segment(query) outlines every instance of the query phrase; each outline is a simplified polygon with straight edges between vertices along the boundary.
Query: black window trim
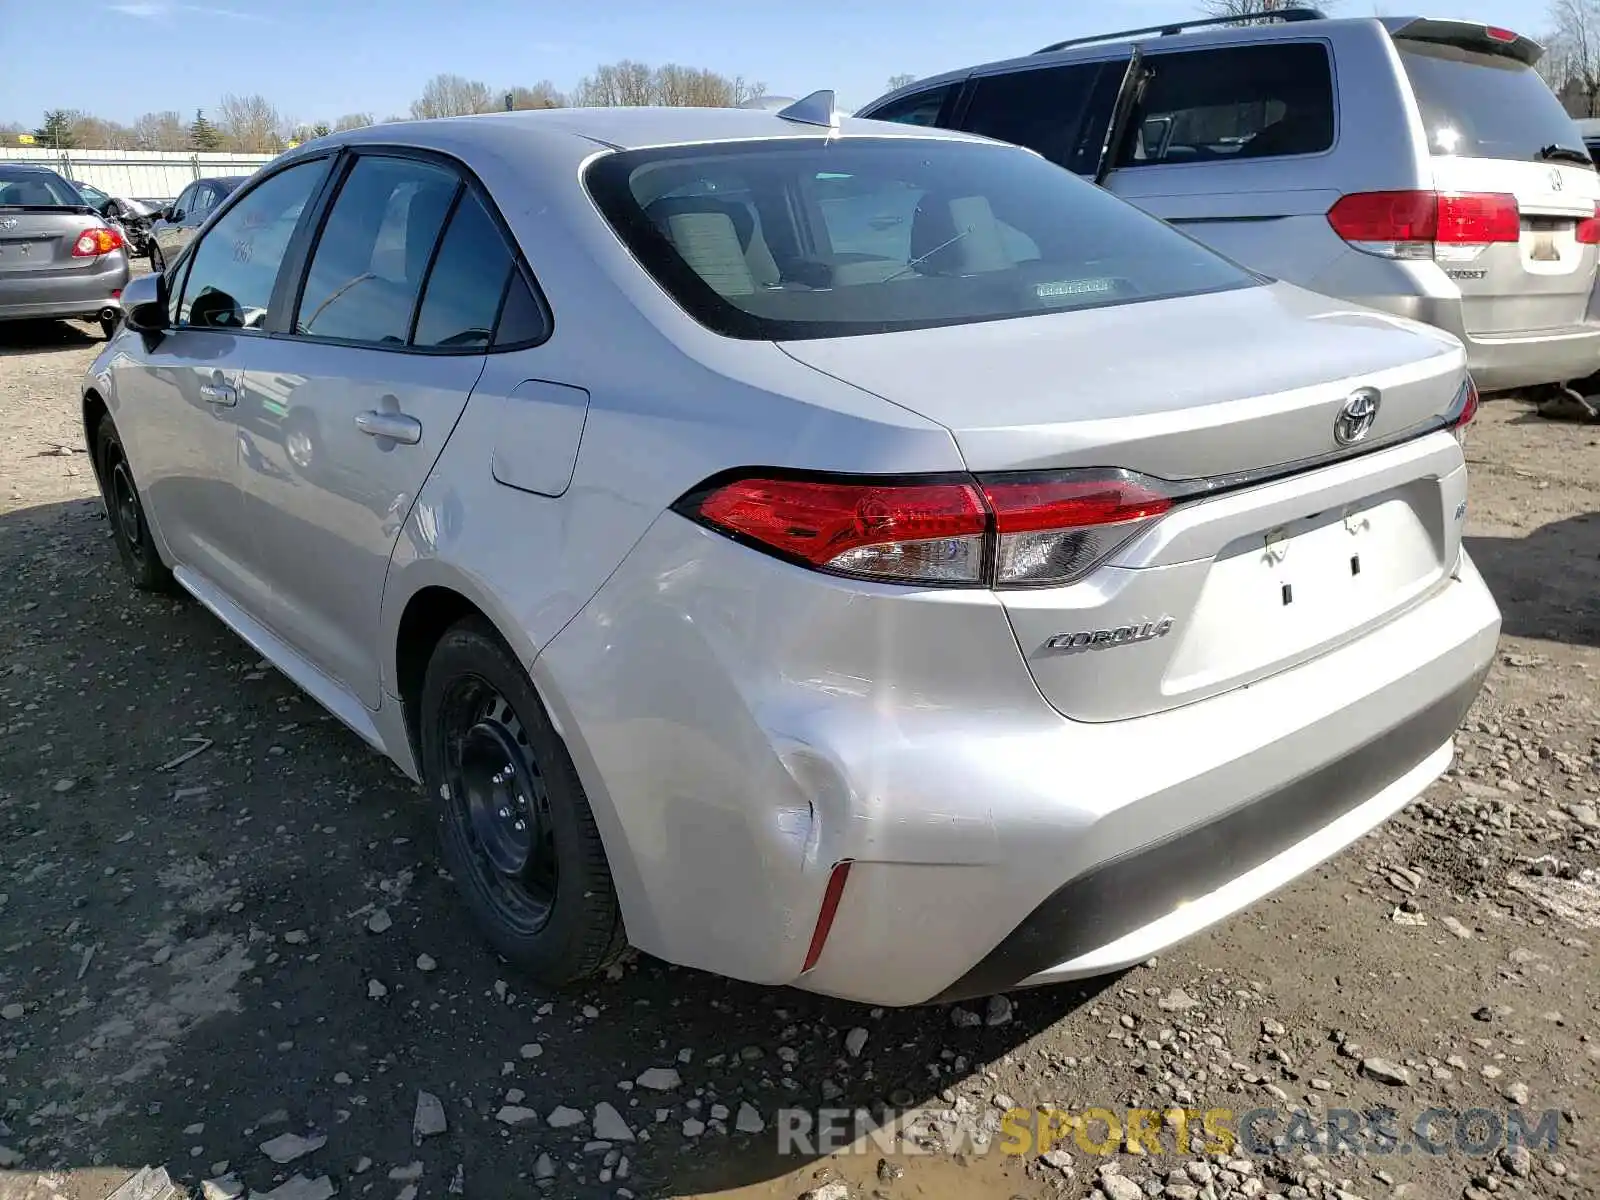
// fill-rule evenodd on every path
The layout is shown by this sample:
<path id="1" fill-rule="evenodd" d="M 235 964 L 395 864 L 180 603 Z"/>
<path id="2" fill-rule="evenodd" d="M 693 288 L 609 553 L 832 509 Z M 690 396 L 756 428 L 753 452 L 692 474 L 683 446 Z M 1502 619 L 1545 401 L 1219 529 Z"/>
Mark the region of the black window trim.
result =
<path id="1" fill-rule="evenodd" d="M 1342 110 L 1338 72 L 1338 58 L 1331 39 L 1325 36 L 1302 36 L 1243 41 L 1197 47 L 1150 47 L 1145 53 L 1144 68 L 1154 76 L 1165 58 L 1182 54 L 1191 55 L 1257 48 L 1265 49 L 1296 45 L 1315 45 L 1324 51 L 1328 69 L 1333 126 L 1331 143 L 1323 150 L 1292 154 L 1272 155 L 1235 161 L 1223 159 L 1182 162 L 1129 162 L 1124 160 L 1148 115 L 1145 107 L 1148 88 L 1133 108 L 1120 147 L 1116 148 L 1111 158 L 1110 176 L 1124 170 L 1146 171 L 1273 163 L 1289 161 L 1301 162 L 1330 157 L 1338 152 L 1342 138 Z"/>
<path id="2" fill-rule="evenodd" d="M 286 255 L 279 279 L 284 295 L 275 292 L 265 327 L 268 337 L 386 353 L 454 357 L 514 352 L 542 345 L 554 335 L 555 321 L 553 311 L 509 226 L 488 191 L 469 166 L 454 156 L 428 148 L 389 143 L 363 143 L 343 146 L 323 188 L 306 209 L 311 221 L 296 231 L 296 238 L 305 233 L 303 244 Z M 428 163 L 454 173 L 459 183 L 429 256 L 407 327 L 407 344 L 397 345 L 296 333 L 292 323 L 301 303 L 314 253 L 342 186 L 361 157 L 401 158 Z M 411 344 L 437 256 L 462 198 L 469 191 L 489 215 L 510 254 L 513 270 L 521 276 L 544 320 L 540 336 L 502 345 L 494 343 L 509 290 L 511 272 L 504 282 L 489 345 L 468 347 L 422 347 Z"/>
<path id="3" fill-rule="evenodd" d="M 969 123 L 973 103 L 980 87 L 985 81 L 1012 76 L 1047 72 L 1066 68 L 1087 67 L 1096 68 L 1096 77 L 1088 92 L 1088 105 L 1092 110 L 1100 106 L 1108 67 L 1125 66 L 1130 60 L 1127 54 L 1119 55 L 1103 53 L 1020 66 L 1010 64 L 1004 68 L 974 71 L 963 80 L 959 96 L 949 112 L 949 128 L 982 136 L 970 128 Z M 1079 139 L 1086 143 L 1093 135 L 1095 129 L 1100 129 L 1102 140 L 1108 131 L 1113 114 L 1108 107 L 1103 119 L 1096 117 L 1092 125 L 1086 122 Z M 1093 180 L 1093 174 L 1073 171 L 1081 178 Z M 1064 164 L 1056 163 L 1064 169 L 1072 170 Z"/>
<path id="4" fill-rule="evenodd" d="M 174 321 L 189 282 L 190 268 L 201 244 L 210 234 L 210 227 L 256 189 L 286 171 L 309 162 L 330 161 L 335 157 L 330 151 L 296 157 L 265 169 L 222 198 L 211 211 L 195 235 L 168 266 L 164 274 Z M 271 326 L 286 268 L 294 260 L 297 242 L 303 235 L 307 216 L 324 190 L 332 173 L 327 170 L 301 214 L 279 266 L 269 298 L 267 315 L 260 328 L 250 329 L 174 324 L 174 330 L 257 337 L 272 336 Z M 179 196 L 201 185 L 196 180 Z"/>

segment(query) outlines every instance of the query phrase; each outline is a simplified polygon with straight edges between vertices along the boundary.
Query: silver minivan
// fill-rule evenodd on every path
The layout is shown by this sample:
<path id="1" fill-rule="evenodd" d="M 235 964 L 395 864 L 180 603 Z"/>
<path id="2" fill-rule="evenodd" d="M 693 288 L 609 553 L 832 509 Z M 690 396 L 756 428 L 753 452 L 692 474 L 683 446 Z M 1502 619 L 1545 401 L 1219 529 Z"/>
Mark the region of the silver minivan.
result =
<path id="1" fill-rule="evenodd" d="M 1600 180 L 1577 126 L 1534 69 L 1543 47 L 1514 32 L 1473 22 L 1402 17 L 1329 19 L 1312 9 L 1292 9 L 1253 23 L 1196 21 L 1058 43 L 1026 57 L 955 71 L 898 89 L 860 111 L 876 119 L 958 128 L 1026 146 L 1176 225 L 1252 269 L 1323 293 L 1428 322 L 1461 338 L 1480 389 L 1494 391 L 1565 382 L 1600 370 L 1600 319 L 1593 302 L 1600 223 L 1595 219 Z"/>

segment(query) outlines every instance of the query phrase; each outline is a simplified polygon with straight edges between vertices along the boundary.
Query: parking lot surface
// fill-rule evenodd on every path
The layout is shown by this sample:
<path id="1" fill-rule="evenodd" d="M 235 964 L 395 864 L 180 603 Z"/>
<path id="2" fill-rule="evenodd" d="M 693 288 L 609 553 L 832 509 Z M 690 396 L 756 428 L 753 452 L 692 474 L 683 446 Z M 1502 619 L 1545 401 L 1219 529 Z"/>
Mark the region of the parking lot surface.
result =
<path id="1" fill-rule="evenodd" d="M 536 995 L 477 940 L 438 865 L 428 800 L 194 603 L 145 597 L 123 582 L 83 448 L 76 384 L 101 342 L 85 325 L 0 326 L 0 1092 L 0 1200 L 98 1200 L 148 1166 L 191 1195 L 434 1197 L 986 1197 L 1376 1197 L 1593 1196 L 1600 1187 L 1600 713 L 1600 432 L 1542 420 L 1514 399 L 1487 403 L 1468 444 L 1474 479 L 1468 544 L 1506 613 L 1502 653 L 1461 737 L 1456 768 L 1403 816 L 1284 892 L 1150 964 L 1091 985 L 1018 993 L 990 1004 L 884 1011 L 713 978 L 638 956 L 580 992 Z M 1006 1132 L 1007 1112 L 1039 1106 L 1124 1120 L 1128 1108 L 1265 1114 L 1264 1129 L 1288 1138 L 1282 1154 L 1178 1153 L 1171 1128 L 1155 1148 L 1091 1122 L 1042 1157 Z M 1308 1140 L 1327 1114 L 1383 1110 L 1407 1130 L 1431 1109 L 1433 1145 L 1361 1136 L 1344 1149 Z M 822 1108 L 922 1114 L 841 1154 L 801 1137 Z M 1555 1148 L 1503 1148 L 1482 1129 L 1552 1114 Z"/>

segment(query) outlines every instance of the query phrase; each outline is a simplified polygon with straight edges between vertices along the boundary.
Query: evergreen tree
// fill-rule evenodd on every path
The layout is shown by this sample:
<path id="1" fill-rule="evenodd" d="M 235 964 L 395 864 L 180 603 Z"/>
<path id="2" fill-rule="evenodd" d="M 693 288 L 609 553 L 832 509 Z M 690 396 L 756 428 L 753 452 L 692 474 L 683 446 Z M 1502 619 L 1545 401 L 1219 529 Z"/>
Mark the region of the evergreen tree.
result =
<path id="1" fill-rule="evenodd" d="M 220 132 L 205 116 L 202 110 L 197 110 L 196 117 L 190 128 L 190 148 L 199 151 L 213 151 L 221 148 L 222 138 Z"/>
<path id="2" fill-rule="evenodd" d="M 36 145 L 56 149 L 70 149 L 76 145 L 72 127 L 72 114 L 64 110 L 52 110 L 45 113 L 43 125 L 35 131 Z"/>

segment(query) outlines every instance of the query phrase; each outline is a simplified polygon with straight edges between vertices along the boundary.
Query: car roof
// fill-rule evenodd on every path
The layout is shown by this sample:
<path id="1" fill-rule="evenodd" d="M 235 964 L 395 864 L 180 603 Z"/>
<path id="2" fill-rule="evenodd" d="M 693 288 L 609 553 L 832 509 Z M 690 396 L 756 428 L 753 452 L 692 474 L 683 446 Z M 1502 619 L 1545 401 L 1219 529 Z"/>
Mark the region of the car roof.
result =
<path id="1" fill-rule="evenodd" d="M 447 151 L 475 149 L 510 152 L 527 147 L 531 140 L 588 154 L 598 147 L 622 150 L 698 143 L 789 138 L 893 137 L 986 142 L 968 133 L 864 120 L 840 114 L 837 129 L 780 118 L 775 112 L 753 109 L 664 107 L 619 107 L 545 109 L 383 124 L 332 135 L 304 144 L 295 154 L 332 144 L 419 144 Z"/>
<path id="2" fill-rule="evenodd" d="M 0 161 L 0 170 L 22 174 L 45 174 L 61 178 L 59 172 L 47 166 L 31 163 L 7 161 Z"/>

